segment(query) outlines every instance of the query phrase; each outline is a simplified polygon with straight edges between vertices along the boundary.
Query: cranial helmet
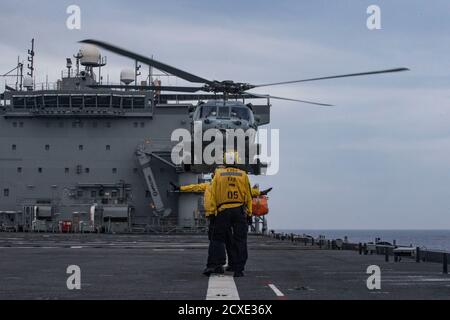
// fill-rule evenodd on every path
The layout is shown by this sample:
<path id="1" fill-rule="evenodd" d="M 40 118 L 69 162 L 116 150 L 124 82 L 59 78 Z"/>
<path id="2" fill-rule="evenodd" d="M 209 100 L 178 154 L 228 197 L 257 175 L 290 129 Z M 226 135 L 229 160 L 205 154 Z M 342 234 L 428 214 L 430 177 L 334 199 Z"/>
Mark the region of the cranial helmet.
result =
<path id="1" fill-rule="evenodd" d="M 231 165 L 238 164 L 240 161 L 240 159 L 237 151 L 226 151 L 224 155 L 224 164 L 227 165 Z"/>

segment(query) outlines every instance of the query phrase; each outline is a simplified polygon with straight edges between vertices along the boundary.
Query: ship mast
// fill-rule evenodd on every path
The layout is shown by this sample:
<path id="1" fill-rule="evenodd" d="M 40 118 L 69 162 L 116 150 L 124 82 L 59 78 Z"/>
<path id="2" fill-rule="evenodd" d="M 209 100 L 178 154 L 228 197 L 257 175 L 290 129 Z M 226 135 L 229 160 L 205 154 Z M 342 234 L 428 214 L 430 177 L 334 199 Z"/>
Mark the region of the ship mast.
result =
<path id="1" fill-rule="evenodd" d="M 34 58 L 35 54 L 34 47 L 34 37 L 31 41 L 31 49 L 28 50 L 28 62 L 29 62 L 27 66 L 29 70 L 26 74 L 32 78 L 34 77 Z"/>

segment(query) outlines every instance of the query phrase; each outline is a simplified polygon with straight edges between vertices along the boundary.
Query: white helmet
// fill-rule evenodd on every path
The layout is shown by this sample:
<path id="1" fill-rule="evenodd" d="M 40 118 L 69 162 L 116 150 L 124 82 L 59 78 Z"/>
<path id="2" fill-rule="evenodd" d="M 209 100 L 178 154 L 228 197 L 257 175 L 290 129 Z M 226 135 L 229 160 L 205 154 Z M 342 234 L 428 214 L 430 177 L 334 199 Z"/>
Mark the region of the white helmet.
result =
<path id="1" fill-rule="evenodd" d="M 238 152 L 234 151 L 227 151 L 224 155 L 224 164 L 227 165 L 227 164 L 230 165 L 238 164 L 240 161 L 239 157 Z"/>

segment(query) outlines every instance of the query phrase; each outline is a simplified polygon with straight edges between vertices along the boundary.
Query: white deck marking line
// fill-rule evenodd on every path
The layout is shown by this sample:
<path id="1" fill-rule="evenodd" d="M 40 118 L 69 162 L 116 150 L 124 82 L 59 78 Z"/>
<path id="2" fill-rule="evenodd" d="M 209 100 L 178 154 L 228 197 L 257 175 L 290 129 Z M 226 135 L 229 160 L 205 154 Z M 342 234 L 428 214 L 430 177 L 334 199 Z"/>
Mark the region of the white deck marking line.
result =
<path id="1" fill-rule="evenodd" d="M 240 300 L 239 294 L 234 280 L 233 276 L 223 275 L 211 275 L 209 278 L 208 288 L 206 298 L 206 300 Z"/>
<path id="2" fill-rule="evenodd" d="M 74 249 L 80 249 L 84 247 L 80 246 L 72 246 L 69 248 Z"/>
<path id="3" fill-rule="evenodd" d="M 285 295 L 273 284 L 268 284 L 268 285 L 274 292 L 278 297 L 284 297 Z"/>

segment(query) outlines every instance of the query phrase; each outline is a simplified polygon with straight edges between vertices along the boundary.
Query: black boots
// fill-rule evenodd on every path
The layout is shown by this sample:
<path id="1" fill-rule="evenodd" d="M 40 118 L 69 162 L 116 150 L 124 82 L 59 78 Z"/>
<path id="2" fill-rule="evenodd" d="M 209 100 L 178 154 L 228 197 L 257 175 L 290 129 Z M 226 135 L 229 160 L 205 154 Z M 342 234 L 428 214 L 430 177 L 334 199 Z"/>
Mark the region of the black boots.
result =
<path id="1" fill-rule="evenodd" d="M 233 277 L 237 278 L 238 277 L 244 277 L 244 273 L 241 271 L 235 271 Z"/>
<path id="2" fill-rule="evenodd" d="M 220 267 L 207 267 L 203 272 L 204 275 L 206 276 L 210 276 L 212 274 L 223 274 L 224 272 L 224 270 L 222 266 L 218 266 Z"/>
<path id="3" fill-rule="evenodd" d="M 203 272 L 203 273 L 205 276 L 209 276 L 212 274 L 224 274 L 225 271 L 224 268 L 221 266 L 217 267 L 207 267 Z M 231 267 L 229 265 L 226 269 L 226 271 L 230 271 L 233 272 L 234 270 L 234 274 L 233 277 L 243 277 L 244 275 L 243 271 L 236 271 Z"/>

